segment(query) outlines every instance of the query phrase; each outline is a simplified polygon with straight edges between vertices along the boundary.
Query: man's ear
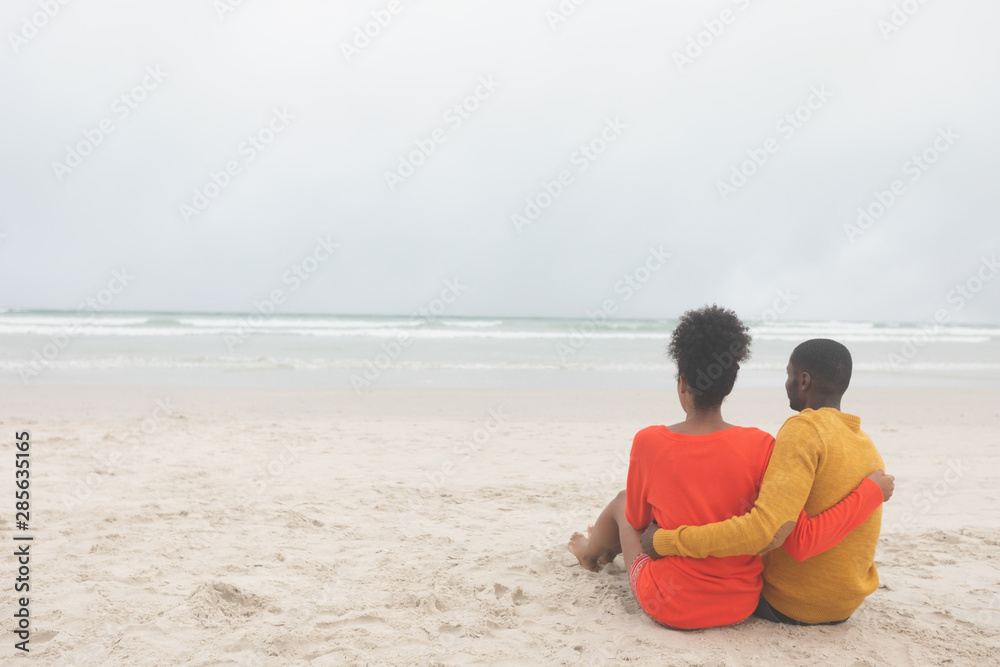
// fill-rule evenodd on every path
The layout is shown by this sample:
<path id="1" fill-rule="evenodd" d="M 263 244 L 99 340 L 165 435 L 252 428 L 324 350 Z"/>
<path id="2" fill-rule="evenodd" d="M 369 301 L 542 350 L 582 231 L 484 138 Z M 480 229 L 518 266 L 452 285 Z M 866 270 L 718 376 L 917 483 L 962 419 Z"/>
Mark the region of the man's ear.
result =
<path id="1" fill-rule="evenodd" d="M 799 383 L 801 387 L 804 392 L 808 391 L 811 386 L 811 375 L 807 372 L 802 372 L 799 376 Z"/>

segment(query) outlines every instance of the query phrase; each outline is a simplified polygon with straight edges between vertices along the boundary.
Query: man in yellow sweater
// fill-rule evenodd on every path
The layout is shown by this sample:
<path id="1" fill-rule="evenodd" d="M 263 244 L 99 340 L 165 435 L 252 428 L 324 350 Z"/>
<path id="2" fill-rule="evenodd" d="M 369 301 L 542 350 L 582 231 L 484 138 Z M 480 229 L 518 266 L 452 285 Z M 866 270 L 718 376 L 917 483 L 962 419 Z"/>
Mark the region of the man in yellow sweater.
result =
<path id="1" fill-rule="evenodd" d="M 860 427 L 860 418 L 840 411 L 841 399 L 849 384 L 852 370 L 851 354 L 843 344 L 827 339 L 812 339 L 797 346 L 790 357 L 786 390 L 792 409 L 800 412 L 786 421 L 776 436 L 776 442 L 753 509 L 748 514 L 704 526 L 683 526 L 675 530 L 658 530 L 654 523 L 643 536 L 643 547 L 651 557 L 680 556 L 701 558 L 757 554 L 779 545 L 803 511 L 813 517 L 844 499 L 874 470 L 884 468 L 882 458 L 868 435 Z M 782 548 L 764 553 L 764 586 L 756 615 L 772 621 L 796 624 L 840 623 L 847 619 L 879 585 L 874 556 L 880 531 L 882 507 L 831 549 L 799 563 Z"/>

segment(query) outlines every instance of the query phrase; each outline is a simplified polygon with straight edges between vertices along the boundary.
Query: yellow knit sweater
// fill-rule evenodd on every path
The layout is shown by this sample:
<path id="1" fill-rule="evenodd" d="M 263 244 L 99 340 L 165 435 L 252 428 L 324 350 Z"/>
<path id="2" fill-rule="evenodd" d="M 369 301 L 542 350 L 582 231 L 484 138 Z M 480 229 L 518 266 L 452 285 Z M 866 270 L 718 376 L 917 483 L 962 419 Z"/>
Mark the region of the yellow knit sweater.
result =
<path id="1" fill-rule="evenodd" d="M 755 554 L 766 547 L 783 524 L 797 519 L 803 506 L 809 516 L 814 516 L 831 507 L 848 495 L 873 471 L 885 466 L 872 441 L 860 427 L 860 418 L 831 408 L 807 409 L 788 419 L 780 430 L 753 509 L 745 515 L 710 525 L 656 531 L 653 546 L 659 554 L 702 558 Z M 882 507 L 878 507 L 864 523 L 853 531 L 838 545 L 801 563 L 795 561 L 781 548 L 764 555 L 764 579 L 763 596 L 774 609 L 801 622 L 816 623 L 843 620 L 852 614 L 879 585 L 874 557 L 881 524 Z"/>

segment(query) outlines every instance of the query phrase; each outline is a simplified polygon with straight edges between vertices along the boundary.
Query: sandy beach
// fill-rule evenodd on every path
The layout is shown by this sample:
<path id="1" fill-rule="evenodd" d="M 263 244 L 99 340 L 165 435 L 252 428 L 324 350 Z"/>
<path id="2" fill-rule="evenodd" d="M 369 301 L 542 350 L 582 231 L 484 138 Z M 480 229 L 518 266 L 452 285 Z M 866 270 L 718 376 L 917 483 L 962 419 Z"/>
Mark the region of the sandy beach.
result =
<path id="1" fill-rule="evenodd" d="M 565 548 L 570 533 L 584 528 L 624 482 L 631 437 L 640 427 L 680 419 L 675 395 L 661 391 L 383 389 L 360 395 L 340 390 L 102 386 L 71 385 L 18 387 L 2 386 L 4 441 L 0 476 L 13 484 L 13 432 L 30 429 L 32 446 L 32 651 L 25 659 L 51 665 L 632 664 L 716 665 L 985 665 L 1000 661 L 1000 568 L 994 558 L 1000 539 L 1000 391 L 967 389 L 851 390 L 843 408 L 860 416 L 897 479 L 896 496 L 887 504 L 877 559 L 882 586 L 845 625 L 826 628 L 779 627 L 754 618 L 733 627 L 681 633 L 660 628 L 642 614 L 631 597 L 620 559 L 597 575 L 583 570 Z M 789 414 L 781 391 L 737 388 L 725 406 L 728 420 L 774 432 Z M 0 520 L 7 539 L 15 532 L 8 511 Z M 4 570 L 11 576 L 14 559 L 8 552 Z M 3 601 L 9 619 L 13 602 L 8 594 Z"/>
<path id="2" fill-rule="evenodd" d="M 17 0 L 0 3 L 6 53 L 0 72 L 0 421 L 0 667 L 210 667 L 664 665 L 683 667 L 1000 667 L 1000 230 L 995 182 L 1000 178 L 999 2 L 588 2 L 584 0 L 88 2 Z M 656 624 L 634 600 L 621 556 L 592 573 L 580 565 L 613 552 L 620 513 L 605 515 L 585 554 L 580 538 L 626 483 L 633 437 L 644 428 L 684 421 L 678 390 L 691 417 L 676 445 L 637 454 L 629 517 L 646 501 L 663 524 L 706 519 L 749 505 L 771 441 L 755 433 L 704 439 L 728 422 L 776 433 L 797 407 L 834 407 L 849 383 L 842 411 L 859 416 L 895 481 L 895 496 L 882 508 L 877 590 L 843 624 L 806 627 L 748 618 L 733 626 L 682 632 Z M 776 492 L 759 507 L 771 520 L 752 543 L 761 545 L 803 506 L 831 505 L 879 463 L 854 433 L 811 447 L 803 435 L 773 457 Z M 815 597 L 871 588 L 871 520 L 838 551 L 787 575 L 788 587 Z M 709 579 L 735 564 L 704 561 L 674 577 L 665 561 L 645 572 L 671 606 L 723 623 L 733 586 Z M 848 614 L 831 598 L 788 607 L 768 589 L 777 612 L 819 620 Z M 757 602 L 753 580 L 746 579 L 747 609 Z M 770 580 L 784 591 L 780 564 Z"/>

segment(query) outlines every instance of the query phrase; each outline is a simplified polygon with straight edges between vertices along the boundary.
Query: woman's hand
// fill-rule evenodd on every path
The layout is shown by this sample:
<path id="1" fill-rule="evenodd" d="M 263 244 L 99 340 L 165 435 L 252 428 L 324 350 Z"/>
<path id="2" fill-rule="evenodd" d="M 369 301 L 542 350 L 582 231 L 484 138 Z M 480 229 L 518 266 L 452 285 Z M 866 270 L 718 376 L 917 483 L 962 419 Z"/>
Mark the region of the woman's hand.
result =
<path id="1" fill-rule="evenodd" d="M 894 489 L 894 476 L 885 474 L 884 470 L 878 469 L 866 477 L 876 482 L 882 490 L 883 496 L 883 502 L 887 502 L 892 497 Z"/>

